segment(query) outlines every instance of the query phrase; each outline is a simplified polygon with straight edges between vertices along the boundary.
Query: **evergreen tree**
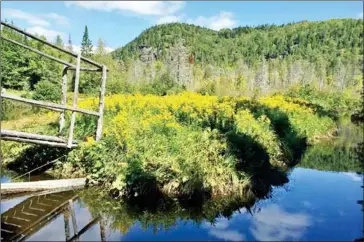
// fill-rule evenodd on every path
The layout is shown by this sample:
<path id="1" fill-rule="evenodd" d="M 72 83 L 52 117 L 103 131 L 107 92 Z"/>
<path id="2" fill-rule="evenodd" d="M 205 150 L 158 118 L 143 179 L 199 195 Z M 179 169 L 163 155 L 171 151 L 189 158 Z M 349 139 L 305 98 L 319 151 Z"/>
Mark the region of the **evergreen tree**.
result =
<path id="1" fill-rule="evenodd" d="M 63 47 L 63 41 L 60 35 L 57 35 L 56 38 L 55 44 L 60 47 Z"/>
<path id="2" fill-rule="evenodd" d="M 69 36 L 67 48 L 69 51 L 73 51 L 73 47 L 70 33 Z"/>
<path id="3" fill-rule="evenodd" d="M 92 48 L 93 48 L 91 40 L 89 38 L 88 28 L 86 24 L 82 40 L 81 47 L 81 55 L 85 56 L 86 57 L 90 57 L 92 53 Z"/>

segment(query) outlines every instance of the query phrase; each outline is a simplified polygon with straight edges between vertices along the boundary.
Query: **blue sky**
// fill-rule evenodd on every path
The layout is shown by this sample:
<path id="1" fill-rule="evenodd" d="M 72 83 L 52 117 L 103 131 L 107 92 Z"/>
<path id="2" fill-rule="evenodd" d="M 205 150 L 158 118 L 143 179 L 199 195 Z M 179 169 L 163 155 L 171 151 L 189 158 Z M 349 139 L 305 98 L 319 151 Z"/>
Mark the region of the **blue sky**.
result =
<path id="1" fill-rule="evenodd" d="M 308 20 L 312 21 L 336 18 L 359 18 L 363 16 L 363 2 L 359 1 L 353 2 L 346 1 L 338 2 L 315 2 L 311 1 L 303 2 L 265 2 L 261 1 L 255 2 L 219 1 L 209 2 L 185 1 L 162 2 L 152 1 L 105 1 L 101 2 L 81 1 L 56 2 L 16 1 L 1 1 L 1 20 L 13 20 L 14 24 L 33 33 L 44 35 L 50 40 L 54 40 L 56 35 L 60 34 L 66 43 L 70 34 L 74 45 L 79 47 L 82 37 L 84 26 L 88 26 L 90 38 L 95 45 L 100 37 L 105 41 L 110 50 L 124 45 L 135 38 L 144 30 L 154 25 L 169 22 L 182 22 L 191 23 L 217 30 L 224 28 L 230 28 L 247 25 L 251 26 L 268 23 L 282 24 L 295 21 Z"/>

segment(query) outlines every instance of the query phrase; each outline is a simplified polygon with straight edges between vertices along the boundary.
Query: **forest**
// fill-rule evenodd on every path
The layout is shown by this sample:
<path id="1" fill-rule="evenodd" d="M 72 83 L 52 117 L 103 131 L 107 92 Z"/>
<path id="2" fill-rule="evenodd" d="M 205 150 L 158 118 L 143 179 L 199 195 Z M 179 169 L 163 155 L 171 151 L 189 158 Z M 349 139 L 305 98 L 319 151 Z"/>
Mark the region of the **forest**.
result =
<path id="1" fill-rule="evenodd" d="M 362 21 L 353 19 L 334 19 L 325 21 L 313 22 L 304 21 L 280 26 L 266 25 L 255 27 L 242 27 L 217 31 L 192 25 L 178 23 L 158 25 L 147 29 L 131 42 L 111 53 L 105 51 L 104 41 L 100 39 L 96 45 L 96 51 L 92 51 L 92 44 L 89 38 L 87 26 L 84 31 L 81 54 L 106 64 L 111 71 L 108 80 L 108 93 L 131 93 L 136 92 L 160 94 L 177 92 L 183 89 L 203 93 L 234 96 L 239 95 L 257 95 L 286 89 L 294 85 L 309 85 L 319 90 L 335 91 L 358 90 L 362 82 L 363 42 Z M 12 44 L 2 41 L 2 66 L 3 70 L 2 85 L 6 88 L 34 92 L 38 83 L 39 89 L 48 88 L 52 84 L 58 83 L 58 77 L 62 67 Z M 62 55 L 32 41 L 4 27 L 1 35 L 29 44 L 50 54 Z M 80 92 L 91 94 L 97 90 L 98 80 L 86 75 L 81 77 Z M 58 36 L 54 42 L 58 45 L 72 50 L 72 40 L 64 41 Z"/>

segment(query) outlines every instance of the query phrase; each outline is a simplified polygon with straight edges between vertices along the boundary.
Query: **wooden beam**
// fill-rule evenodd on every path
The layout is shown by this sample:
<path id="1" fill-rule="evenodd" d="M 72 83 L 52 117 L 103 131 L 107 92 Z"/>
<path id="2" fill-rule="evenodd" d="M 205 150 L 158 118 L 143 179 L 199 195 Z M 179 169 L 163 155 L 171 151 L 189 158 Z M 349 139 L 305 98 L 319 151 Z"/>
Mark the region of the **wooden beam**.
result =
<path id="1" fill-rule="evenodd" d="M 102 242 L 105 242 L 106 240 L 105 231 L 105 227 L 104 220 L 101 218 L 99 222 L 100 226 L 100 237 Z"/>
<path id="2" fill-rule="evenodd" d="M 72 219 L 73 229 L 74 236 L 72 238 L 76 236 L 78 234 L 78 230 L 77 223 L 74 210 L 73 204 L 73 200 L 69 200 L 69 204 L 68 206 L 70 213 Z"/>
<path id="3" fill-rule="evenodd" d="M 66 207 L 64 213 L 63 212 L 64 217 L 64 221 L 65 233 L 65 239 L 67 242 L 70 238 L 70 233 L 69 218 L 69 211 L 68 207 Z"/>
<path id="4" fill-rule="evenodd" d="M 49 141 L 62 143 L 66 143 L 66 140 L 63 139 L 58 137 L 53 136 L 43 135 L 36 134 L 23 132 L 11 130 L 3 129 L 1 129 L 0 132 L 1 132 L 1 136 L 15 137 L 20 138 L 32 139 L 45 141 Z"/>
<path id="5" fill-rule="evenodd" d="M 77 104 L 78 92 L 79 85 L 80 69 L 80 63 L 81 57 L 80 53 L 77 57 L 76 67 L 75 78 L 74 90 L 73 103 L 73 108 L 76 108 Z M 68 143 L 68 147 L 71 148 L 72 144 L 74 129 L 76 116 L 76 112 L 72 112 L 70 127 L 69 132 Z"/>
<path id="6" fill-rule="evenodd" d="M 40 191 L 57 189 L 64 188 L 71 188 L 75 189 L 82 188 L 85 186 L 86 182 L 86 178 L 73 178 L 75 179 L 71 179 L 49 180 L 39 181 L 25 182 L 3 183 L 1 185 L 1 194 L 7 194 L 23 192 L 36 191 Z"/>
<path id="7" fill-rule="evenodd" d="M 101 72 L 103 70 L 99 68 L 93 68 L 81 67 L 80 70 L 81 71 L 97 72 Z M 76 71 L 76 68 L 75 67 L 71 67 L 67 70 L 74 71 Z"/>
<path id="8" fill-rule="evenodd" d="M 64 65 L 72 67 L 76 67 L 72 64 L 67 62 L 60 59 L 47 54 L 43 52 L 27 46 L 23 44 L 13 40 L 7 38 L 3 36 L 1 36 L 1 39 L 3 39 L 9 42 L 22 47 L 38 54 L 52 60 Z"/>
<path id="9" fill-rule="evenodd" d="M 1 21 L 1 25 L 3 25 L 14 30 L 38 41 L 51 47 L 74 57 L 76 57 L 79 55 L 72 52 L 62 48 L 58 46 L 53 44 L 27 32 L 5 22 Z M 82 60 L 88 63 L 97 67 L 102 68 L 102 65 L 90 59 L 83 57 L 81 57 Z"/>
<path id="10" fill-rule="evenodd" d="M 106 84 L 107 73 L 106 72 L 106 67 L 107 66 L 103 65 L 102 70 L 101 84 L 100 89 L 99 108 L 99 117 L 97 122 L 96 141 L 100 140 L 102 136 L 103 124 L 104 105 L 104 100 Z"/>
<path id="11" fill-rule="evenodd" d="M 61 92 L 61 105 L 66 106 L 67 90 L 67 66 L 64 66 L 62 73 L 62 82 L 61 87 L 62 85 Z M 65 123 L 65 110 L 62 110 L 60 115 L 59 126 L 59 133 L 61 133 L 64 127 Z"/>
<path id="12" fill-rule="evenodd" d="M 100 217 L 96 217 L 98 218 L 95 218 L 90 222 L 75 235 L 68 241 L 74 241 L 78 240 L 81 235 L 83 234 L 90 228 L 97 223 L 100 219 Z"/>
<path id="13" fill-rule="evenodd" d="M 64 105 L 57 104 L 49 102 L 40 101 L 29 99 L 23 98 L 16 96 L 10 95 L 3 93 L 1 93 L 1 97 L 16 101 L 22 102 L 39 106 L 50 109 L 54 111 L 62 112 L 60 111 L 65 110 L 76 112 L 97 116 L 99 116 L 99 113 L 94 111 L 87 110 L 74 107 L 68 107 Z"/>
<path id="14" fill-rule="evenodd" d="M 47 141 L 36 140 L 32 139 L 20 138 L 15 137 L 1 136 L 1 139 L 4 140 L 21 142 L 28 143 L 43 145 L 52 146 L 50 147 L 66 148 L 73 148 L 78 146 L 76 144 L 72 144 L 71 147 L 69 147 L 67 143 L 63 143 Z"/>

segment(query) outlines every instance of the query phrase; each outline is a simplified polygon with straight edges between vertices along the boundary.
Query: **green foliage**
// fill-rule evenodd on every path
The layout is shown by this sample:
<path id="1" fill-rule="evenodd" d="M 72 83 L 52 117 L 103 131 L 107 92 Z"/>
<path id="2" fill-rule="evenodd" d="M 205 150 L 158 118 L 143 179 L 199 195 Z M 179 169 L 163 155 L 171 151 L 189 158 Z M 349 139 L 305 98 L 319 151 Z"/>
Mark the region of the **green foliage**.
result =
<path id="1" fill-rule="evenodd" d="M 349 92 L 326 91 L 321 91 L 310 85 L 303 86 L 298 86 L 290 88 L 287 92 L 287 96 L 295 98 L 299 98 L 305 100 L 309 102 L 309 106 L 313 108 L 322 115 L 327 115 L 333 117 L 338 117 L 339 113 L 343 115 L 345 113 L 352 112 L 355 108 L 359 106 L 360 99 L 359 101 L 358 95 L 354 96 Z"/>
<path id="2" fill-rule="evenodd" d="M 158 192 L 174 196 L 185 195 L 189 196 L 201 192 L 214 195 L 241 194 L 247 186 L 271 171 L 285 170 L 290 165 L 296 164 L 308 143 L 321 135 L 325 135 L 335 129 L 335 123 L 328 116 L 320 116 L 311 108 L 288 101 L 282 96 L 260 98 L 254 101 L 244 98 L 205 96 L 189 93 L 161 97 L 150 95 L 115 95 L 106 99 L 105 122 L 107 128 L 103 141 L 95 142 L 90 138 L 80 148 L 72 151 L 67 163 L 87 172 L 90 182 L 104 185 L 107 190 L 114 191 L 117 195 L 130 197 L 136 194 L 146 194 Z M 90 135 L 89 130 L 95 124 L 80 116 L 76 123 L 82 130 L 75 135 L 79 137 Z M 79 105 L 92 106 L 95 100 L 90 98 Z"/>
<path id="3" fill-rule="evenodd" d="M 34 109 L 31 105 L 27 104 L 1 98 L 1 110 L 0 108 L 1 113 L 1 121 L 10 120 L 14 120 L 21 117 L 28 115 L 34 111 Z"/>
<path id="4" fill-rule="evenodd" d="M 168 73 L 164 73 L 159 79 L 156 79 L 151 83 L 144 85 L 140 88 L 140 92 L 144 94 L 151 94 L 158 95 L 162 96 L 170 94 L 175 94 L 181 92 L 186 89 L 184 87 L 179 85 L 175 82 L 173 80 Z"/>
<path id="5" fill-rule="evenodd" d="M 81 44 L 81 55 L 86 56 L 84 57 L 89 57 L 91 55 L 92 51 L 92 43 L 90 39 L 89 40 L 88 28 L 86 24 L 84 31 Z"/>
<path id="6" fill-rule="evenodd" d="M 59 102 L 61 99 L 61 91 L 59 87 L 59 86 L 47 81 L 40 81 L 40 82 L 36 84 L 35 89 L 33 96 L 34 99 L 37 100 L 42 100 L 46 101 Z"/>
<path id="7" fill-rule="evenodd" d="M 166 24 L 154 26 L 144 31 L 136 38 L 125 46 L 118 49 L 113 53 L 114 57 L 122 59 L 125 61 L 135 55 L 139 45 L 146 44 L 158 49 L 164 49 L 170 47 L 181 35 L 185 40 L 185 42 L 194 56 L 197 63 L 224 64 L 235 63 L 238 59 L 243 59 L 250 63 L 254 63 L 263 56 L 267 59 L 275 59 L 281 57 L 292 56 L 293 59 L 300 59 L 304 58 L 314 62 L 318 56 L 333 63 L 337 55 L 341 55 L 345 58 L 350 58 L 350 54 L 360 50 L 360 46 L 362 42 L 360 35 L 362 31 L 362 21 L 353 19 L 336 19 L 334 20 L 311 22 L 302 22 L 277 26 L 275 25 L 265 25 L 254 27 L 240 27 L 230 30 L 224 29 L 217 31 L 193 25 L 178 23 Z"/>

